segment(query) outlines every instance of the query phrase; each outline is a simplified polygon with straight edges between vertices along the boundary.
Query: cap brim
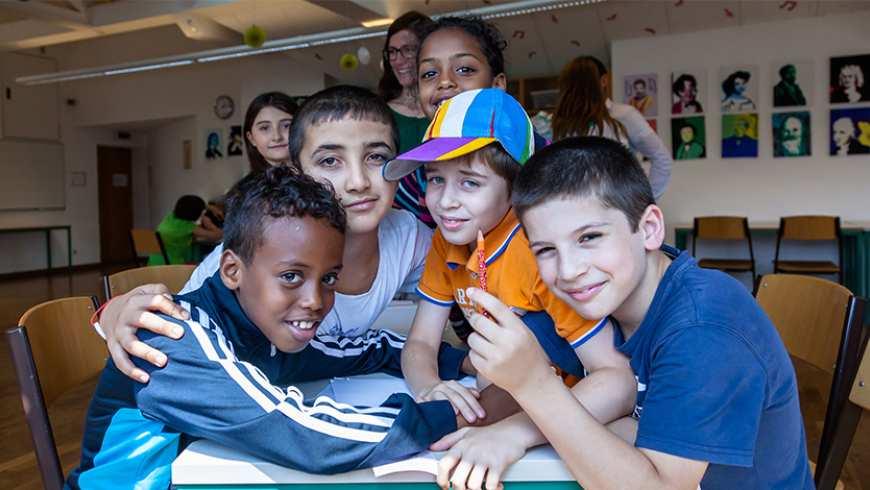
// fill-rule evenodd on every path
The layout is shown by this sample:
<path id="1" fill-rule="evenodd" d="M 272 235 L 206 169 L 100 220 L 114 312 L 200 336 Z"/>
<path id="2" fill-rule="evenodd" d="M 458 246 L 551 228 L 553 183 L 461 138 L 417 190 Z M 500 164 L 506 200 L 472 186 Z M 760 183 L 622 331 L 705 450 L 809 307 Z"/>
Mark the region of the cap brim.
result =
<path id="1" fill-rule="evenodd" d="M 398 156 L 386 164 L 383 171 L 383 176 L 390 181 L 397 180 L 411 173 L 426 162 L 431 162 L 448 160 L 468 154 L 496 141 L 496 138 L 454 137 L 439 138 L 435 137 L 408 151 Z"/>

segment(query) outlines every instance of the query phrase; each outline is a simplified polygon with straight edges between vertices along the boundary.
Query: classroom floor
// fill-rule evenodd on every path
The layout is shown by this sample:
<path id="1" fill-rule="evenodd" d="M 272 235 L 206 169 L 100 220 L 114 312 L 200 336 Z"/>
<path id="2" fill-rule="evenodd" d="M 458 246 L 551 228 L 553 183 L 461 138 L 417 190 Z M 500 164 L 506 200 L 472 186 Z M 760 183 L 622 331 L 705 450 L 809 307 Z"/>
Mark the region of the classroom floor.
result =
<path id="1" fill-rule="evenodd" d="M 28 429 L 24 417 L 5 336 L 0 337 L 0 429 L 0 488 L 39 489 L 41 485 Z M 50 299 L 74 295 L 101 295 L 101 272 L 96 270 L 76 273 L 71 276 L 60 274 L 54 276 L 0 281 L 0 324 L 4 329 L 15 325 L 21 313 L 31 306 Z M 50 414 L 57 444 L 65 472 L 76 466 L 79 458 L 79 446 L 87 404 L 96 381 L 63 396 L 52 408 Z M 830 378 L 824 373 L 799 361 L 796 366 L 811 459 L 814 459 L 820 436 Z M 860 424 L 841 479 L 847 489 L 870 490 L 870 416 L 865 412 Z"/>

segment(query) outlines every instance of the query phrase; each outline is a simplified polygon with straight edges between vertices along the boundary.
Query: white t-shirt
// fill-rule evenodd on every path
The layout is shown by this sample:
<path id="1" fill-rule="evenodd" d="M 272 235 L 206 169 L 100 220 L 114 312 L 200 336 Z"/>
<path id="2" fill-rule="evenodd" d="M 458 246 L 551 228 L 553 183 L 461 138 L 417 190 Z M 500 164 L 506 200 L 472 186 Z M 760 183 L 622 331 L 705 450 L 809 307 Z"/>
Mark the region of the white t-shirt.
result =
<path id="1" fill-rule="evenodd" d="M 333 309 L 327 314 L 318 330 L 318 335 L 329 335 L 360 336 L 372 327 L 374 322 L 398 292 L 414 292 L 423 271 L 426 257 L 431 243 L 432 231 L 408 211 L 391 209 L 380 223 L 378 229 L 380 259 L 377 272 L 370 291 L 357 295 L 336 294 Z M 223 248 L 221 243 L 200 263 L 179 294 L 183 294 L 199 288 L 205 280 L 213 275 L 218 269 Z"/>

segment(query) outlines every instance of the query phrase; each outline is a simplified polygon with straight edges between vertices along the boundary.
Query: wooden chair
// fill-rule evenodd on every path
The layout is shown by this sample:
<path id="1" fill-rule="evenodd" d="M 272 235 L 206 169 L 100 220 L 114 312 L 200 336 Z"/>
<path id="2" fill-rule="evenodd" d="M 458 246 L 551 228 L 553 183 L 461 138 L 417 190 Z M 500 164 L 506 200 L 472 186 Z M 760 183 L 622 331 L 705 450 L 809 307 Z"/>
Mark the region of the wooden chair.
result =
<path id="1" fill-rule="evenodd" d="M 823 470 L 831 445 L 832 433 L 847 398 L 855 363 L 849 361 L 858 357 L 862 335 L 865 299 L 854 296 L 848 289 L 831 281 L 809 276 L 785 274 L 764 275 L 759 282 L 757 301 L 776 327 L 790 355 L 800 359 L 832 375 L 832 380 L 817 461 L 816 482 Z"/>
<path id="2" fill-rule="evenodd" d="M 842 244 L 840 222 L 839 217 L 831 216 L 793 216 L 781 218 L 777 236 L 777 241 L 774 262 L 774 272 L 781 272 L 795 274 L 837 274 L 839 283 L 843 284 Z M 784 260 L 780 258 L 783 241 L 831 241 L 836 243 L 837 255 L 837 263 L 829 261 L 797 260 Z"/>
<path id="3" fill-rule="evenodd" d="M 858 360 L 854 360 L 857 367 L 848 398 L 838 419 L 837 424 L 831 432 L 831 448 L 816 475 L 816 482 L 818 490 L 826 490 L 834 488 L 841 472 L 859 422 L 862 414 L 866 410 L 870 410 L 870 346 L 865 335 L 863 342 L 864 348 L 859 352 L 864 352 L 857 366 Z"/>
<path id="4" fill-rule="evenodd" d="M 107 351 L 105 343 L 90 326 L 89 319 L 95 310 L 96 298 L 82 297 L 72 297 L 51 301 L 32 307 L 20 317 L 18 328 L 7 330 L 7 336 L 20 389 L 26 418 L 31 434 L 44 488 L 53 490 L 63 488 L 63 473 L 56 447 L 47 408 L 63 394 L 100 374 L 106 362 Z"/>
<path id="5" fill-rule="evenodd" d="M 165 284 L 173 294 L 179 292 L 190 278 L 196 266 L 192 265 L 164 265 L 160 266 L 140 267 L 126 270 L 104 277 L 104 290 L 107 300 L 115 296 L 123 294 L 141 285 L 155 283 Z"/>
<path id="6" fill-rule="evenodd" d="M 750 230 L 747 217 L 717 216 L 709 216 L 705 217 L 695 217 L 693 229 L 692 255 L 696 257 L 700 267 L 721 270 L 727 272 L 750 272 L 752 276 L 752 284 L 755 285 L 756 277 L 755 261 Z M 749 259 L 699 258 L 696 254 L 697 245 L 699 240 L 714 240 L 745 241 L 748 251 Z"/>
<path id="7" fill-rule="evenodd" d="M 145 264 L 150 254 L 158 254 L 162 255 L 165 264 L 170 264 L 169 258 L 162 240 L 159 233 L 151 229 L 134 228 L 130 230 L 131 245 L 135 256 L 140 264 Z"/>

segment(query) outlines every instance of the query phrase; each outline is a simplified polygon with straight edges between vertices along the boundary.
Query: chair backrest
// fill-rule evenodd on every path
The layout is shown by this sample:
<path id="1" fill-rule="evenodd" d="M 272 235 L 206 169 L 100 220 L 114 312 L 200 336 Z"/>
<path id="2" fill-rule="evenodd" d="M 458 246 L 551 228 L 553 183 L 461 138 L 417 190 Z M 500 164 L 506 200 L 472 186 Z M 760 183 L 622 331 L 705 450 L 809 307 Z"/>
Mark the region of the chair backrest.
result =
<path id="1" fill-rule="evenodd" d="M 833 216 L 821 216 L 808 215 L 804 216 L 798 216 L 782 217 L 780 221 L 780 227 L 778 235 L 783 239 L 790 240 L 839 240 L 840 234 L 840 224 L 839 217 Z"/>
<path id="2" fill-rule="evenodd" d="M 870 410 L 870 343 L 868 343 L 863 354 L 849 397 L 850 401 L 866 410 Z"/>
<path id="3" fill-rule="evenodd" d="M 95 309 L 95 299 L 86 297 L 75 297 L 50 301 L 33 307 L 23 314 L 17 327 L 6 332 L 20 389 L 26 418 L 32 437 L 44 488 L 52 490 L 63 488 L 63 474 L 56 448 L 47 408 L 63 393 L 98 375 L 104 367 L 107 351 L 105 344 L 91 327 L 89 320 Z"/>
<path id="4" fill-rule="evenodd" d="M 746 240 L 749 236 L 749 230 L 747 217 L 723 216 L 707 216 L 694 218 L 694 228 L 693 233 L 694 237 L 702 239 L 723 240 Z"/>
<path id="5" fill-rule="evenodd" d="M 167 253 L 158 232 L 151 229 L 135 228 L 130 230 L 131 243 L 136 257 L 146 257 L 152 254 L 159 254 L 163 256 L 166 264 L 169 264 Z"/>
<path id="6" fill-rule="evenodd" d="M 789 353 L 829 373 L 833 373 L 839 350 L 844 326 L 847 320 L 847 308 L 853 295 L 847 288 L 827 280 L 808 276 L 785 274 L 772 274 L 761 277 L 757 294 L 757 301 L 776 327 Z"/>
<path id="7" fill-rule="evenodd" d="M 141 285 L 155 283 L 165 284 L 173 294 L 180 291 L 191 276 L 196 266 L 192 265 L 165 265 L 161 266 L 142 267 L 126 270 L 105 277 L 105 290 L 107 300 L 115 296 L 123 294 Z"/>

